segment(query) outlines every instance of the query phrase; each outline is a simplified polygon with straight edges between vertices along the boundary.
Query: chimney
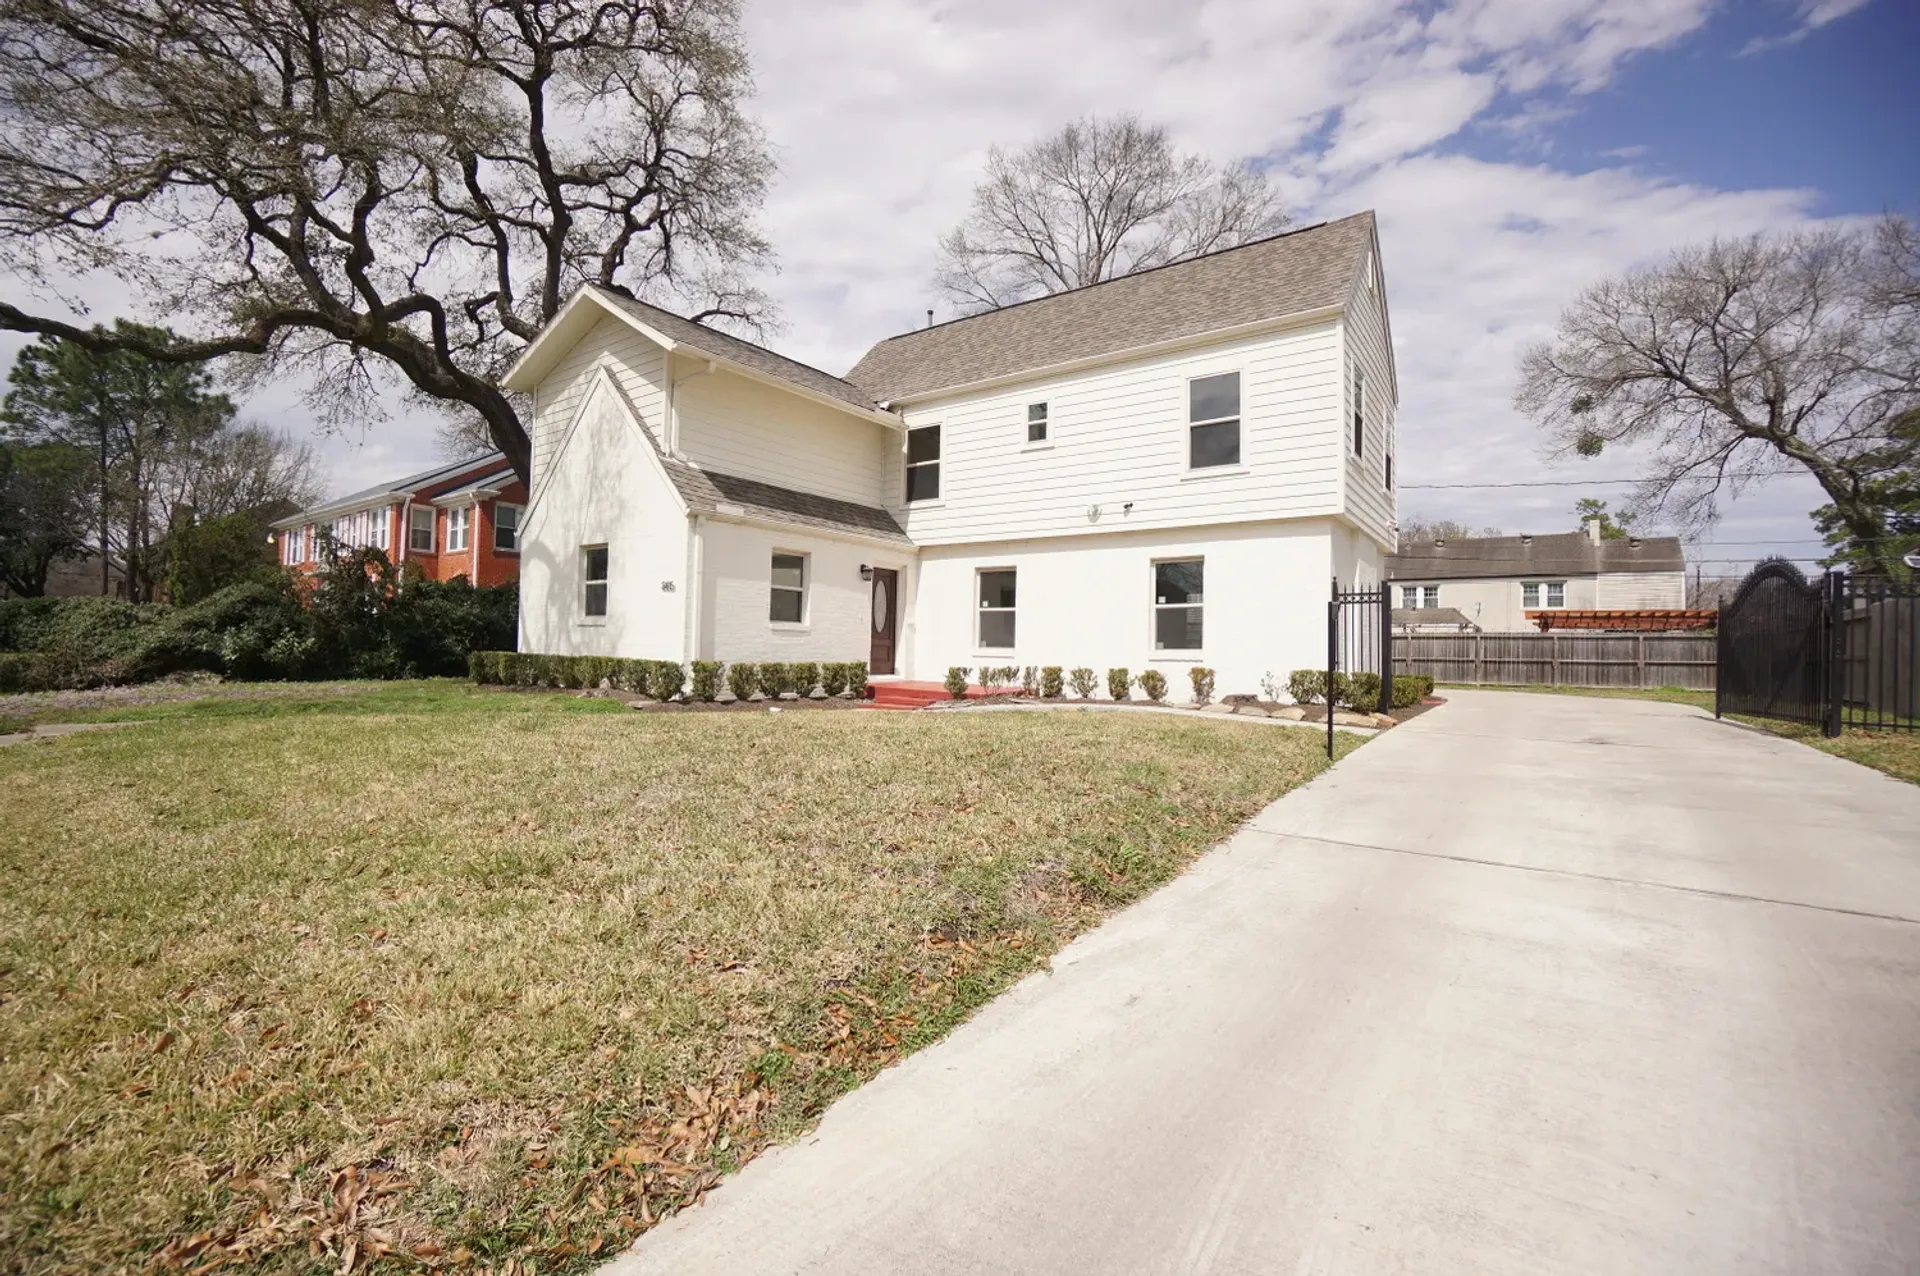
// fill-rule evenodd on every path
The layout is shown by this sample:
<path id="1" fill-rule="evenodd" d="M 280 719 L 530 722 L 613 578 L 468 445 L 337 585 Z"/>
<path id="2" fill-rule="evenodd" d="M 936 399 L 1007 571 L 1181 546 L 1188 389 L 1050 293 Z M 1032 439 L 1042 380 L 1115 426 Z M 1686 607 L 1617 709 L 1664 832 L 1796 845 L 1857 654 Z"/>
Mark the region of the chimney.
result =
<path id="1" fill-rule="evenodd" d="M 1598 545 L 1603 541 L 1602 530 L 1602 520 L 1597 517 L 1589 517 L 1583 521 L 1583 528 L 1588 538 L 1592 543 Z"/>
<path id="2" fill-rule="evenodd" d="M 926 311 L 927 318 L 927 322 L 926 326 L 930 329 L 933 325 L 934 319 L 934 310 L 930 308 Z"/>

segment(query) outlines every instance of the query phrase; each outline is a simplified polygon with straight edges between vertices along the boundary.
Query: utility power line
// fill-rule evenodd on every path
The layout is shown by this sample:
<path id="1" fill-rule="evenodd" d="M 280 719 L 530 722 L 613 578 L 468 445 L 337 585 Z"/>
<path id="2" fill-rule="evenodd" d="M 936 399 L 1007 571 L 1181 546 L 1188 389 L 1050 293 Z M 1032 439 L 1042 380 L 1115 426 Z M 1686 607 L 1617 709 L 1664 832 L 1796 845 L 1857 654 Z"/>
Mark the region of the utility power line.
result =
<path id="1" fill-rule="evenodd" d="M 1547 487 L 1630 486 L 1641 486 L 1660 480 L 1623 478 L 1604 479 L 1513 481 L 1465 483 L 1400 484 L 1400 490 L 1438 490 L 1501 489 Z M 1716 476 L 1701 476 L 1729 479 L 1743 479 L 1779 476 L 1777 471 L 1730 472 Z"/>

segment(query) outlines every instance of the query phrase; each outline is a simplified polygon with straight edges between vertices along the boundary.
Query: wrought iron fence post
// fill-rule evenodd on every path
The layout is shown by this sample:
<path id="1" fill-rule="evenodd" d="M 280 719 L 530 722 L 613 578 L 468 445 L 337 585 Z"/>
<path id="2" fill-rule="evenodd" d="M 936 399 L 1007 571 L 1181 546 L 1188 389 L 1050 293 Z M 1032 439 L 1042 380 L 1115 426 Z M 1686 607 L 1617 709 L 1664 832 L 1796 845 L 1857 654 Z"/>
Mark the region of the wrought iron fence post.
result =
<path id="1" fill-rule="evenodd" d="M 1724 673 L 1728 666 L 1727 641 L 1727 627 L 1724 622 L 1726 605 L 1723 599 L 1716 621 L 1715 640 L 1714 712 L 1716 720 L 1721 719 L 1723 711 L 1723 696 L 1726 679 Z"/>
<path id="2" fill-rule="evenodd" d="M 1379 612 L 1380 634 L 1380 690 L 1377 708 L 1378 712 L 1384 714 L 1389 713 L 1392 707 L 1393 689 L 1393 645 L 1391 611 L 1391 586 L 1382 580 L 1378 586 L 1380 595 Z"/>
<path id="3" fill-rule="evenodd" d="M 1326 746 L 1328 759 L 1333 760 L 1335 749 L 1333 716 L 1334 712 L 1334 679 L 1338 650 L 1338 631 L 1340 607 L 1338 585 L 1336 579 L 1328 606 L 1328 637 L 1327 666 L 1323 688 L 1323 700 L 1326 714 L 1327 732 Z"/>
<path id="4" fill-rule="evenodd" d="M 1826 659 L 1822 662 L 1825 668 L 1823 693 L 1825 698 L 1823 732 L 1827 738 L 1838 737 L 1842 732 L 1842 725 L 1847 676 L 1846 663 L 1846 621 L 1844 607 L 1846 596 L 1846 573 L 1835 570 L 1826 574 L 1828 642 Z"/>

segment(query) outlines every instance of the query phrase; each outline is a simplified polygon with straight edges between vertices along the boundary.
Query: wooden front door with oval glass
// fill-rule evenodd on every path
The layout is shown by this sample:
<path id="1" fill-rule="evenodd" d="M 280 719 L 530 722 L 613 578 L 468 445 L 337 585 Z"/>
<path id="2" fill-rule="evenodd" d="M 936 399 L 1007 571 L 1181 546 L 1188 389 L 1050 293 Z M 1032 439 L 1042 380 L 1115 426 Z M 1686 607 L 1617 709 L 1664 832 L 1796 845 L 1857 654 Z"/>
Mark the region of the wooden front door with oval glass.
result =
<path id="1" fill-rule="evenodd" d="M 895 673 L 898 596 L 898 571 L 875 567 L 873 571 L 869 673 L 889 675 Z"/>

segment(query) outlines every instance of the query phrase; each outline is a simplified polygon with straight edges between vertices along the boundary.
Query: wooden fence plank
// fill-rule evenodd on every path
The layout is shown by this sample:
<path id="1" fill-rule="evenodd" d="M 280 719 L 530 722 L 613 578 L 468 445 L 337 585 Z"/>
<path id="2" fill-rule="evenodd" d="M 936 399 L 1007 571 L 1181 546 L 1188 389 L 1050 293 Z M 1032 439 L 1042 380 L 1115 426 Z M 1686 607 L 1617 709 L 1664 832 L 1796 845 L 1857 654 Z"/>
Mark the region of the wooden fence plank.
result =
<path id="1" fill-rule="evenodd" d="M 1551 685 L 1636 688 L 1669 687 L 1710 690 L 1714 687 L 1717 654 L 1714 636 L 1693 634 L 1654 634 L 1528 633 L 1524 634 L 1396 635 L 1394 648 L 1396 669 L 1432 675 L 1439 682 L 1494 685 Z"/>

